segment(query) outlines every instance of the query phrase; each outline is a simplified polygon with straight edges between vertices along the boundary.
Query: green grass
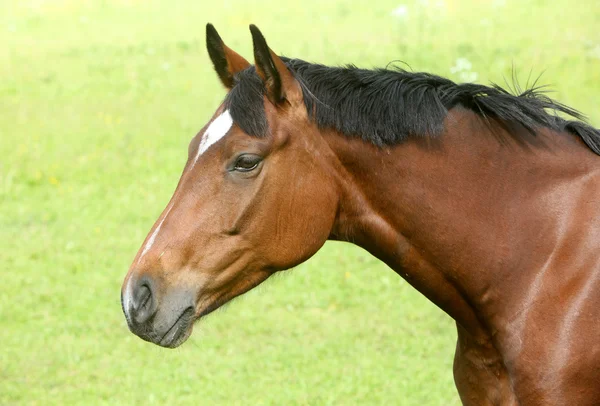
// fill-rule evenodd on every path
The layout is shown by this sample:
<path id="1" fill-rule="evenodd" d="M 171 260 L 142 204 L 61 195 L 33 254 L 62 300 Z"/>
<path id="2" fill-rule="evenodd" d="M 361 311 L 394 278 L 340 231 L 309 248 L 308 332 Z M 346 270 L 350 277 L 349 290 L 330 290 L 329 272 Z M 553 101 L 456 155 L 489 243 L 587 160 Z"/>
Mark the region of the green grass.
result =
<path id="1" fill-rule="evenodd" d="M 0 404 L 196 404 L 215 405 L 359 404 L 458 405 L 451 369 L 455 335 L 452 321 L 382 264 L 357 247 L 331 242 L 307 263 L 272 280 L 199 323 L 189 342 L 173 352 L 143 342 L 128 331 L 119 304 L 120 286 L 131 259 L 173 191 L 185 160 L 188 140 L 201 128 L 224 96 L 204 50 L 204 24 L 212 21 L 230 46 L 250 58 L 251 44 L 247 24 L 257 23 L 276 52 L 330 64 L 353 63 L 363 67 L 383 66 L 393 59 L 407 61 L 414 70 L 426 70 L 456 79 L 503 82 L 514 66 L 525 83 L 530 71 L 555 89 L 554 97 L 589 114 L 591 124 L 600 125 L 598 102 L 600 91 L 600 3 L 594 0 L 572 1 L 513 1 L 407 1 L 405 16 L 395 1 L 350 2 L 346 1 L 259 2 L 26 0 L 0 2 L 0 378 Z M 472 67 L 456 71 L 458 58 L 468 59 Z"/>

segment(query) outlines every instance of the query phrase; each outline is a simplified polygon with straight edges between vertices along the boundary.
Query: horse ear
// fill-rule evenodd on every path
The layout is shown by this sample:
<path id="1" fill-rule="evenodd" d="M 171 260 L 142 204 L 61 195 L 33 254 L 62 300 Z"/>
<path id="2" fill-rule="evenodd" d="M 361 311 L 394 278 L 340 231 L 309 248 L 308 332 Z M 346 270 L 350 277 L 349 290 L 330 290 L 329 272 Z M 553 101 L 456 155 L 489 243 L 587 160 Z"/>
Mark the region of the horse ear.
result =
<path id="1" fill-rule="evenodd" d="M 281 104 L 285 101 L 294 102 L 301 98 L 301 91 L 300 86 L 281 58 L 274 53 L 268 46 L 264 37 L 260 31 L 255 25 L 251 24 L 250 29 L 252 36 L 256 69 L 265 86 L 268 99 L 276 106 Z"/>
<path id="2" fill-rule="evenodd" d="M 208 23 L 206 27 L 206 44 L 209 55 L 213 63 L 215 71 L 226 88 L 231 89 L 234 84 L 234 75 L 250 66 L 249 62 L 237 53 L 225 45 L 218 33 L 212 24 Z"/>

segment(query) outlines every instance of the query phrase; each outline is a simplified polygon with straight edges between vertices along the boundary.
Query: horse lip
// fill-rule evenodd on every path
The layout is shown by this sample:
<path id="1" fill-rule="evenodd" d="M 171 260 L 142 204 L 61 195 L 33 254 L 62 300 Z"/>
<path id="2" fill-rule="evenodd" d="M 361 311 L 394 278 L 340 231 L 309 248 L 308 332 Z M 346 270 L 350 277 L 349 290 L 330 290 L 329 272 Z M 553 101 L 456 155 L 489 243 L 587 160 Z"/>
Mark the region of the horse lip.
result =
<path id="1" fill-rule="evenodd" d="M 161 347 L 173 348 L 177 347 L 185 341 L 186 332 L 188 329 L 190 323 L 189 322 L 192 318 L 195 310 L 191 307 L 189 307 L 185 310 L 181 314 L 173 324 L 161 338 L 158 343 Z"/>

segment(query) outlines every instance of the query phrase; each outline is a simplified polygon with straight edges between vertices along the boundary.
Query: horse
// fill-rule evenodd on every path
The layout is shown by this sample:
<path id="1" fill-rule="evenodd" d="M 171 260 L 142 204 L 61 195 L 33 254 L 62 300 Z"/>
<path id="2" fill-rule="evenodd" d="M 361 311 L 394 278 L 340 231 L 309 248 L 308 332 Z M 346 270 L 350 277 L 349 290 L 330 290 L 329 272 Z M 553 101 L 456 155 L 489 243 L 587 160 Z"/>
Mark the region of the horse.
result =
<path id="1" fill-rule="evenodd" d="M 130 330 L 141 338 L 164 347 L 176 348 L 190 336 L 194 322 L 278 272 L 305 262 L 330 239 L 358 244 L 386 264 L 456 321 L 457 341 L 452 374 L 461 400 L 466 405 L 600 405 L 600 258 L 597 254 L 600 231 L 600 131 L 587 123 L 580 112 L 551 99 L 535 86 L 516 94 L 496 85 L 458 84 L 436 75 L 395 69 L 366 70 L 354 66 L 330 67 L 275 55 L 257 26 L 249 25 L 253 41 L 254 66 L 226 45 L 211 23 L 206 26 L 206 45 L 212 64 L 227 93 L 210 120 L 189 143 L 187 162 L 173 196 L 141 246 L 123 282 L 120 301 Z"/>

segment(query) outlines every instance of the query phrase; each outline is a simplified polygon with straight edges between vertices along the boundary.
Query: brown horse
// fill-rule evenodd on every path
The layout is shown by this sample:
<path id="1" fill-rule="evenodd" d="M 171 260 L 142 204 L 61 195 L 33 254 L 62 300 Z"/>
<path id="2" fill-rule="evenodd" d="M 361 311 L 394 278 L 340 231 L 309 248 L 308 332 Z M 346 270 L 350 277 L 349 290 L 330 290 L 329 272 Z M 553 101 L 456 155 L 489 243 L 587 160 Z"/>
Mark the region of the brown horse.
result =
<path id="1" fill-rule="evenodd" d="M 207 25 L 207 48 L 215 69 L 229 93 L 208 124 L 190 142 L 187 163 L 173 196 L 141 247 L 122 285 L 122 305 L 130 330 L 142 338 L 165 347 L 177 347 L 190 336 L 194 321 L 256 286 L 277 271 L 290 268 L 312 257 L 329 238 L 355 243 L 382 260 L 455 320 L 459 331 L 453 374 L 462 402 L 469 405 L 600 405 L 600 258 L 597 253 L 600 235 L 600 131 L 580 121 L 579 113 L 544 96 L 533 88 L 515 96 L 494 85 L 456 84 L 439 76 L 395 70 L 365 70 L 354 67 L 334 68 L 276 56 L 256 26 L 250 26 L 254 44 L 254 66 L 224 44 L 213 26 Z M 575 117 L 571 121 L 558 117 L 557 112 Z"/>

